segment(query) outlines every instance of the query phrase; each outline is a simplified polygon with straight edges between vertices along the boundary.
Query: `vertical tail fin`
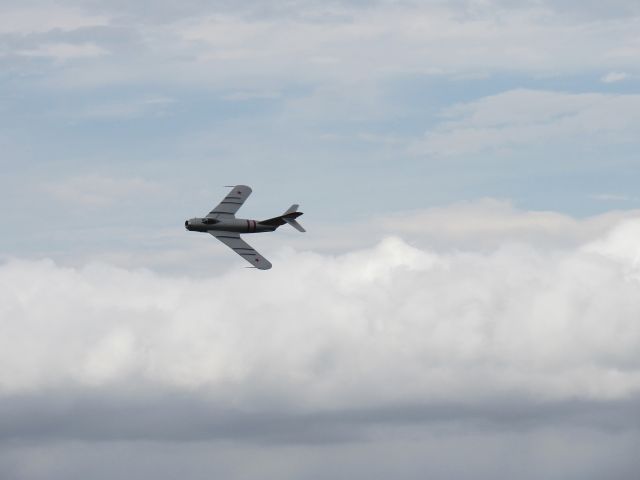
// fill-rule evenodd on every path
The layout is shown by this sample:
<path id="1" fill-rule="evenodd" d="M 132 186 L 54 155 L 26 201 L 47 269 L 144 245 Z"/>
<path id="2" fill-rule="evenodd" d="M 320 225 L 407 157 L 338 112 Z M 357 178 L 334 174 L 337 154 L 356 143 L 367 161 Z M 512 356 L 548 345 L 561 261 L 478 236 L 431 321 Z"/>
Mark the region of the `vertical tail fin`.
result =
<path id="1" fill-rule="evenodd" d="M 286 210 L 283 214 L 283 216 L 289 215 L 289 214 L 297 212 L 297 210 L 299 206 L 298 204 L 294 204 Z"/>

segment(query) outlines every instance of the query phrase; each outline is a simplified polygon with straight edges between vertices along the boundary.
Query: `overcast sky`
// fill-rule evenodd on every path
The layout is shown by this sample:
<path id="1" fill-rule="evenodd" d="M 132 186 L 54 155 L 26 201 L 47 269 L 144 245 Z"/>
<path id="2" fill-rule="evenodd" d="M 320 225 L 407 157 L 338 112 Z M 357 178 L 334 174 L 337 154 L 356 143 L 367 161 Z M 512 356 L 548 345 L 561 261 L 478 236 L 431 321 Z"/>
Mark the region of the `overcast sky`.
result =
<path id="1" fill-rule="evenodd" d="M 145 478 L 154 479 L 479 479 L 635 479 L 640 468 L 640 7 L 637 0 L 590 1 L 566 0 L 284 1 L 4 0 L 0 2 L 0 202 L 4 226 L 0 240 L 0 478 L 12 480 Z M 183 219 L 206 214 L 227 192 L 224 185 L 250 184 L 254 192 L 240 213 L 248 218 L 269 218 L 300 202 L 306 235 L 286 228 L 248 240 L 275 265 L 271 271 L 245 270 L 243 261 L 207 235 L 185 232 Z"/>

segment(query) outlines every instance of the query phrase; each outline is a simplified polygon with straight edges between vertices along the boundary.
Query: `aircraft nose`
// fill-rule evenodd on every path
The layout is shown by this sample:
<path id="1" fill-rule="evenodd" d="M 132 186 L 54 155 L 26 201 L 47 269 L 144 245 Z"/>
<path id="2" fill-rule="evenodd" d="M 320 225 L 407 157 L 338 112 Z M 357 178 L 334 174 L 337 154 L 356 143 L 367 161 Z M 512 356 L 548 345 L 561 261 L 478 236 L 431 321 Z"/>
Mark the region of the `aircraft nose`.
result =
<path id="1" fill-rule="evenodd" d="M 185 220 L 184 224 L 186 229 L 189 230 L 189 220 Z"/>

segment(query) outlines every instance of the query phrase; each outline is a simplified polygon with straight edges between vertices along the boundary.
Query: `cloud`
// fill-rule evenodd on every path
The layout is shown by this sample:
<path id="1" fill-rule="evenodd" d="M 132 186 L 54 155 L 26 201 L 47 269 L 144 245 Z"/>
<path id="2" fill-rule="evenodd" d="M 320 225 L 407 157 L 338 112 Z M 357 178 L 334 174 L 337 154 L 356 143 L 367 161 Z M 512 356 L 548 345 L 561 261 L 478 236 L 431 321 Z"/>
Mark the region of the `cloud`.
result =
<path id="1" fill-rule="evenodd" d="M 549 22 L 555 14 L 546 8 L 513 9 L 500 5 L 481 6 L 470 14 L 456 5 L 448 6 L 433 2 L 419 6 L 377 4 L 365 9 L 343 3 L 338 9 L 340 15 L 331 16 L 328 8 L 326 18 L 319 12 L 315 15 L 248 17 L 227 13 L 190 19 L 174 25 L 175 32 L 187 42 L 204 47 L 198 58 L 206 62 L 229 61 L 230 66 L 238 65 L 234 60 L 246 60 L 265 69 L 281 68 L 286 65 L 306 65 L 305 70 L 316 76 L 340 78 L 346 80 L 391 76 L 401 73 L 465 73 L 490 70 L 552 71 L 589 68 L 594 57 L 607 64 L 616 62 L 614 49 L 620 44 L 605 37 L 612 34 L 626 36 L 630 31 L 626 20 L 591 24 L 589 28 L 561 17 Z M 591 59 L 584 56 L 584 42 L 593 46 Z"/>
<path id="2" fill-rule="evenodd" d="M 4 445 L 0 452 L 0 470 L 6 477 L 28 480 L 60 480 L 89 477 L 96 480 L 108 480 L 134 475 L 138 478 L 169 479 L 178 477 L 192 480 L 216 478 L 249 480 L 267 478 L 314 480 L 330 477 L 418 480 L 425 477 L 467 480 L 487 480 L 507 474 L 526 480 L 584 480 L 605 471 L 608 479 L 623 480 L 633 478 L 638 469 L 636 436 L 613 431 L 595 432 L 578 429 L 559 431 L 553 429 L 537 431 L 527 436 L 507 431 L 458 433 L 452 430 L 434 428 L 421 434 L 413 432 L 411 438 L 399 439 L 386 435 L 369 442 L 306 445 L 242 444 L 235 442 L 178 442 L 161 444 L 148 440 L 91 443 L 68 441 L 51 444 L 24 443 Z"/>
<path id="3" fill-rule="evenodd" d="M 229 93 L 223 96 L 223 100 L 234 101 L 239 101 L 262 100 L 272 100 L 280 98 L 281 94 L 277 92 L 265 91 L 238 91 Z"/>
<path id="4" fill-rule="evenodd" d="M 62 2 L 35 5 L 30 8 L 21 7 L 17 8 L 6 5 L 0 8 L 0 34 L 17 34 L 24 35 L 48 32 L 56 30 L 65 31 L 71 31 L 88 27 L 105 26 L 109 24 L 110 20 L 109 16 L 93 13 L 86 13 L 80 9 L 69 6 L 61 5 Z"/>
<path id="5" fill-rule="evenodd" d="M 506 244 L 535 245 L 539 248 L 571 250 L 604 235 L 623 222 L 640 216 L 640 210 L 616 210 L 579 219 L 563 213 L 552 211 L 521 210 L 508 201 L 487 198 L 466 202 L 459 202 L 449 205 L 373 216 L 361 222 L 350 222 L 342 225 L 313 223 L 313 218 L 303 219 L 305 225 L 313 232 L 312 236 L 287 235 L 286 243 L 299 250 L 310 249 L 327 254 L 335 255 L 372 246 L 388 236 L 399 236 L 410 245 L 439 253 L 457 251 L 491 252 Z M 282 243 L 282 238 L 268 237 L 258 240 L 265 251 L 276 251 Z M 132 263 L 118 263 L 124 266 L 134 265 L 155 268 L 166 268 L 168 264 L 160 262 L 137 263 L 131 259 Z M 183 257 L 181 264 L 190 262 Z M 288 234 L 285 230 L 278 234 Z"/>
<path id="6" fill-rule="evenodd" d="M 125 101 L 121 101 L 97 102 L 79 109 L 75 112 L 68 112 L 64 114 L 74 120 L 115 120 L 120 121 L 124 119 L 137 119 L 143 117 L 159 117 L 167 115 L 169 110 L 175 102 L 173 98 L 162 96 L 154 97 L 130 98 Z"/>
<path id="7" fill-rule="evenodd" d="M 492 252 L 505 244 L 535 245 L 539 248 L 571 250 L 606 234 L 618 224 L 640 216 L 640 210 L 618 210 L 579 219 L 559 212 L 521 210 L 506 200 L 482 199 L 449 205 L 373 216 L 360 222 L 336 223 L 321 222 L 312 216 L 303 218 L 303 224 L 313 235 L 300 235 L 289 227 L 284 227 L 275 235 L 259 236 L 251 240 L 252 245 L 269 258 L 282 249 L 283 244 L 300 251 L 309 250 L 332 256 L 373 247 L 387 237 L 399 237 L 412 246 L 438 253 L 456 251 Z M 107 198 L 91 199 L 87 204 L 80 200 L 87 192 L 73 190 L 54 193 L 47 191 L 57 201 L 50 213 L 61 207 L 74 212 L 82 211 L 94 213 L 100 207 L 103 223 L 97 224 L 83 220 L 79 226 L 77 217 L 54 221 L 49 229 L 57 228 L 55 237 L 61 248 L 49 254 L 58 264 L 77 267 L 96 261 L 127 269 L 145 268 L 168 274 L 188 273 L 200 277 L 209 275 L 214 265 L 218 271 L 243 266 L 242 262 L 227 253 L 225 248 L 205 235 L 187 234 L 175 220 L 160 223 L 150 231 L 149 226 L 136 224 L 136 211 L 140 211 L 141 202 L 147 202 L 151 213 L 159 201 L 179 203 L 169 192 L 133 188 L 121 194 L 103 193 Z M 36 230 L 28 234 L 50 245 L 52 233 L 40 234 Z M 34 251 L 27 249 L 20 254 L 40 258 L 41 250 Z M 181 212 L 185 218 L 193 214 L 193 210 L 185 209 Z M 84 189 L 90 188 L 91 182 L 80 182 Z M 129 205 L 138 205 L 131 214 Z M 29 228 L 28 221 L 21 228 Z M 201 198 L 210 198 L 207 192 Z"/>
<path id="8" fill-rule="evenodd" d="M 163 190 L 160 186 L 150 181 L 137 178 L 115 178 L 91 174 L 82 176 L 77 176 L 54 182 L 49 182 L 40 187 L 48 194 L 60 201 L 80 207 L 104 207 L 122 204 L 132 199 L 152 195 L 157 195 Z"/>
<path id="9" fill-rule="evenodd" d="M 529 467 L 540 463 L 564 478 L 580 479 L 604 468 L 622 478 L 637 467 L 636 455 L 625 455 L 637 446 L 637 403 L 640 396 L 640 304 L 640 216 L 613 213 L 578 222 L 553 212 L 520 212 L 503 203 L 488 200 L 478 205 L 457 205 L 449 217 L 443 209 L 390 217 L 388 226 L 417 241 L 416 247 L 397 237 L 388 237 L 370 248 L 359 248 L 337 255 L 285 249 L 273 258 L 275 267 L 266 274 L 238 268 L 213 274 L 211 257 L 203 258 L 208 275 L 160 274 L 94 262 L 71 268 L 46 260 L 7 259 L 0 266 L 0 445 L 0 473 L 30 480 L 97 474 L 111 479 L 120 466 L 164 479 L 157 452 L 164 451 L 174 467 L 194 468 L 192 478 L 202 478 L 196 470 L 231 472 L 224 478 L 263 478 L 266 470 L 281 478 L 317 478 L 319 454 L 334 456 L 341 470 L 373 475 L 377 471 L 394 472 L 396 478 L 422 478 L 417 471 L 461 478 L 494 478 L 497 467 L 505 469 L 505 451 L 517 456 L 517 468 L 540 473 Z M 428 248 L 429 233 L 440 222 L 449 248 Z M 293 450 L 297 468 L 281 472 L 277 467 Z M 455 459 L 469 453 L 478 469 L 461 468 Z M 403 451 L 400 463 L 376 451 Z M 247 457 L 260 464 L 259 472 L 244 470 Z M 616 465 L 607 464 L 607 448 L 618 452 Z M 369 457 L 380 461 L 371 471 Z M 531 480 L 551 477 L 531 473 Z"/>
<path id="10" fill-rule="evenodd" d="M 415 153 L 444 156 L 470 154 L 478 152 L 506 149 L 523 145 L 548 145 L 553 143 L 574 142 L 579 138 L 588 143 L 609 142 L 626 142 L 635 143 L 639 135 L 638 127 L 640 119 L 640 95 L 620 95 L 593 93 L 583 94 L 517 89 L 482 98 L 471 102 L 452 106 L 442 112 L 443 121 L 433 129 L 426 132 L 424 138 L 414 143 L 410 149 Z"/>
<path id="11" fill-rule="evenodd" d="M 439 250 L 462 249 L 482 250 L 498 248 L 505 243 L 534 244 L 538 246 L 549 246 L 555 248 L 575 248 L 593 238 L 604 235 L 617 225 L 628 219 L 636 217 L 640 214 L 639 210 L 613 211 L 581 219 L 577 219 L 568 215 L 552 211 L 529 211 L 517 209 L 510 202 L 493 199 L 482 199 L 474 202 L 461 202 L 446 206 L 382 216 L 373 220 L 371 226 L 377 226 L 387 234 L 395 233 L 423 246 L 430 246 Z"/>
<path id="12" fill-rule="evenodd" d="M 613 229 L 609 236 L 588 243 L 589 247 L 567 251 L 541 250 L 532 245 L 505 245 L 489 254 L 470 251 L 444 254 L 411 247 L 398 238 L 388 238 L 374 248 L 334 257 L 288 251 L 277 259 L 273 275 L 263 276 L 242 270 L 215 277 L 193 280 L 94 264 L 77 269 L 59 267 L 50 262 L 10 261 L 2 265 L 2 309 L 11 340 L 1 348 L 0 384 L 5 395 L 48 388 L 132 385 L 158 385 L 180 391 L 199 389 L 215 397 L 231 395 L 239 402 L 253 405 L 256 390 L 269 395 L 277 404 L 309 409 L 355 406 L 383 406 L 390 403 L 478 401 L 515 395 L 538 400 L 585 399 L 623 399 L 638 392 L 640 380 L 637 369 L 640 334 L 636 320 L 640 307 L 637 299 L 637 219 Z"/>
<path id="13" fill-rule="evenodd" d="M 622 72 L 609 72 L 609 73 L 602 77 L 601 81 L 605 83 L 614 83 L 622 81 L 627 79 L 630 76 L 626 73 Z"/>
<path id="14" fill-rule="evenodd" d="M 76 59 L 97 57 L 108 54 L 107 50 L 92 43 L 79 44 L 63 43 L 52 43 L 38 46 L 37 48 L 30 50 L 24 50 L 17 53 L 20 55 L 34 57 L 47 57 L 58 61 L 62 61 Z"/>
<path id="15" fill-rule="evenodd" d="M 635 16 L 625 7 L 607 9 L 611 17 L 603 21 L 596 5 L 588 9 L 567 6 L 557 9 L 552 1 L 523 6 L 507 2 L 433 2 L 420 3 L 300 2 L 290 9 L 279 2 L 241 4 L 189 2 L 179 7 L 164 2 L 154 3 L 153 9 L 122 2 L 96 2 L 75 15 L 56 13 L 77 11 L 70 7 L 55 7 L 51 19 L 45 19 L 51 5 L 44 4 L 30 14 L 9 12 L 27 18 L 34 17 L 33 25 L 41 25 L 39 32 L 95 26 L 104 28 L 86 40 L 107 51 L 112 51 L 102 38 L 108 30 L 117 39 L 125 32 L 130 43 L 91 71 L 80 75 L 73 69 L 58 71 L 48 79 L 48 85 L 93 87 L 125 83 L 132 84 L 161 81 L 166 84 L 195 84 L 215 89 L 249 91 L 278 91 L 302 84 L 323 85 L 376 83 L 406 75 L 447 75 L 463 77 L 509 72 L 553 74 L 590 71 L 594 69 L 635 72 Z M 6 32 L 30 33 L 35 27 L 17 22 L 14 30 L 5 27 Z"/>

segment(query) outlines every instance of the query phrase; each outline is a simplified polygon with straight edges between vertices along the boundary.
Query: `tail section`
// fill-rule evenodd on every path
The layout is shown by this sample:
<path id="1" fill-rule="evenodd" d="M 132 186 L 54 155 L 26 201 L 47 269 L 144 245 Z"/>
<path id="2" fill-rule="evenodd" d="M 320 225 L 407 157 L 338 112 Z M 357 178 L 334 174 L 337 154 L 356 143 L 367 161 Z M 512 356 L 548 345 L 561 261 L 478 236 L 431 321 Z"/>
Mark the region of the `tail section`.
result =
<path id="1" fill-rule="evenodd" d="M 294 204 L 285 211 L 283 215 L 259 222 L 262 224 L 275 226 L 276 228 L 286 223 L 290 225 L 300 232 L 306 232 L 306 230 L 295 220 L 304 213 L 297 211 L 299 204 Z"/>
<path id="2" fill-rule="evenodd" d="M 301 215 L 302 215 L 302 212 L 298 212 L 297 210 L 299 206 L 298 204 L 295 204 L 290 207 L 286 211 L 282 216 L 282 219 L 297 230 L 301 232 L 307 232 L 295 219 Z"/>

